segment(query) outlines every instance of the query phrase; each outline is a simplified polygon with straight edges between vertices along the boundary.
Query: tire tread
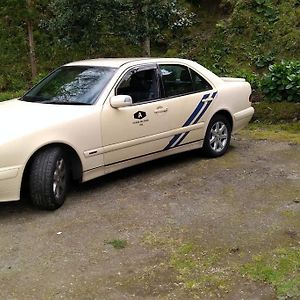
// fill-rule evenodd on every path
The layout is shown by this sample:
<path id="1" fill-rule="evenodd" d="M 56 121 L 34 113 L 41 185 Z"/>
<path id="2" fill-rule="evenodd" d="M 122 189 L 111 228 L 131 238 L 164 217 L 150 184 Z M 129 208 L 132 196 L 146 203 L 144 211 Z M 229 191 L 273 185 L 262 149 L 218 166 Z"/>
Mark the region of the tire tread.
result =
<path id="1" fill-rule="evenodd" d="M 60 207 L 63 203 L 59 203 L 55 200 L 52 189 L 52 178 L 54 170 L 54 165 L 57 160 L 57 158 L 63 155 L 61 148 L 57 147 L 52 148 L 47 148 L 38 153 L 33 162 L 31 168 L 29 183 L 31 200 L 35 206 L 44 209 L 50 210 L 54 210 Z"/>

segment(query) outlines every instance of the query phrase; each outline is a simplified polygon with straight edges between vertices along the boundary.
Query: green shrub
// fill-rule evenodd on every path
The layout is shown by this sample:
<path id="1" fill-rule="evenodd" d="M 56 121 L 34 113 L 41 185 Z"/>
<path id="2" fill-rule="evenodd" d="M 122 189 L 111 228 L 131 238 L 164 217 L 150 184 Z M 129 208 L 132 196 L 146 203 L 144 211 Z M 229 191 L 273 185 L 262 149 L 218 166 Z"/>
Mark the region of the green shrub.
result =
<path id="1" fill-rule="evenodd" d="M 259 76 L 255 73 L 246 69 L 241 69 L 233 73 L 234 78 L 235 77 L 244 78 L 250 83 L 253 90 L 258 90 L 260 85 L 260 80 Z"/>
<path id="2" fill-rule="evenodd" d="M 270 73 L 266 74 L 262 80 L 261 85 L 262 91 L 271 102 L 279 102 L 283 101 L 294 102 L 300 102 L 300 61 L 282 61 L 281 63 L 272 65 L 269 68 Z"/>
<path id="3" fill-rule="evenodd" d="M 21 90 L 22 91 L 12 92 L 0 92 L 0 102 L 3 101 L 9 100 L 15 98 L 21 97 L 25 92 Z"/>

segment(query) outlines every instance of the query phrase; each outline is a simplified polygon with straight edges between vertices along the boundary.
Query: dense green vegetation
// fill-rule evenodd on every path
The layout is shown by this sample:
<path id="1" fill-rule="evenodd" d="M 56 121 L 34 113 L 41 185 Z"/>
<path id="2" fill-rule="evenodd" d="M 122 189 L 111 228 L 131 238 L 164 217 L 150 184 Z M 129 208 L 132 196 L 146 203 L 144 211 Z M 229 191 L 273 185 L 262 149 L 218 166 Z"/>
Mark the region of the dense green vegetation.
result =
<path id="1" fill-rule="evenodd" d="M 1 101 L 11 94 L 26 89 L 39 78 L 63 63 L 80 59 L 102 57 L 118 57 L 150 55 L 157 56 L 172 56 L 193 59 L 220 75 L 241 76 L 250 81 L 260 99 L 265 96 L 272 101 L 282 101 L 299 102 L 300 34 L 300 0 L 174 0 L 170 1 L 146 0 L 92 0 L 88 1 L 80 0 L 2 0 L 0 10 L 0 85 Z M 37 68 L 37 76 L 35 70 L 35 64 Z"/>

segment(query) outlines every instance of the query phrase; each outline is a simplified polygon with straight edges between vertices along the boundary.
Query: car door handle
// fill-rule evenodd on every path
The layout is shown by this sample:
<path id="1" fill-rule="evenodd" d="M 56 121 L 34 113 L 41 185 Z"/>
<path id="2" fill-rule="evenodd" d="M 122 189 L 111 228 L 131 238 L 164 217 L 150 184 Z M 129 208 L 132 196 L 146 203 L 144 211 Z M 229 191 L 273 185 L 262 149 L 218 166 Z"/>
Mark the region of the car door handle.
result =
<path id="1" fill-rule="evenodd" d="M 163 113 L 168 111 L 168 108 L 159 107 L 153 112 L 158 113 Z"/>

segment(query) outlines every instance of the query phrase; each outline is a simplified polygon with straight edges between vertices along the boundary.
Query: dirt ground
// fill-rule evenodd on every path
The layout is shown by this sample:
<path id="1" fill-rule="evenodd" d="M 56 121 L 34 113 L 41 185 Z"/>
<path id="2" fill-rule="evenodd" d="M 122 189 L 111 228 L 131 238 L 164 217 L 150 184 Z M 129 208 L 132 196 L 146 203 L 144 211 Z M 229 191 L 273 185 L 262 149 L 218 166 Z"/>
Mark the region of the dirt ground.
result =
<path id="1" fill-rule="evenodd" d="M 300 146 L 286 142 L 254 141 L 239 135 L 234 138 L 230 150 L 223 158 L 207 159 L 197 151 L 174 156 L 118 172 L 74 188 L 64 206 L 55 212 L 38 211 L 25 201 L 0 204 L 0 299 L 218 299 L 276 299 L 276 289 L 270 284 L 253 281 L 242 272 L 243 266 L 256 255 L 270 252 L 277 248 L 300 247 Z M 125 242 L 123 249 L 115 249 L 110 242 L 114 240 Z"/>

